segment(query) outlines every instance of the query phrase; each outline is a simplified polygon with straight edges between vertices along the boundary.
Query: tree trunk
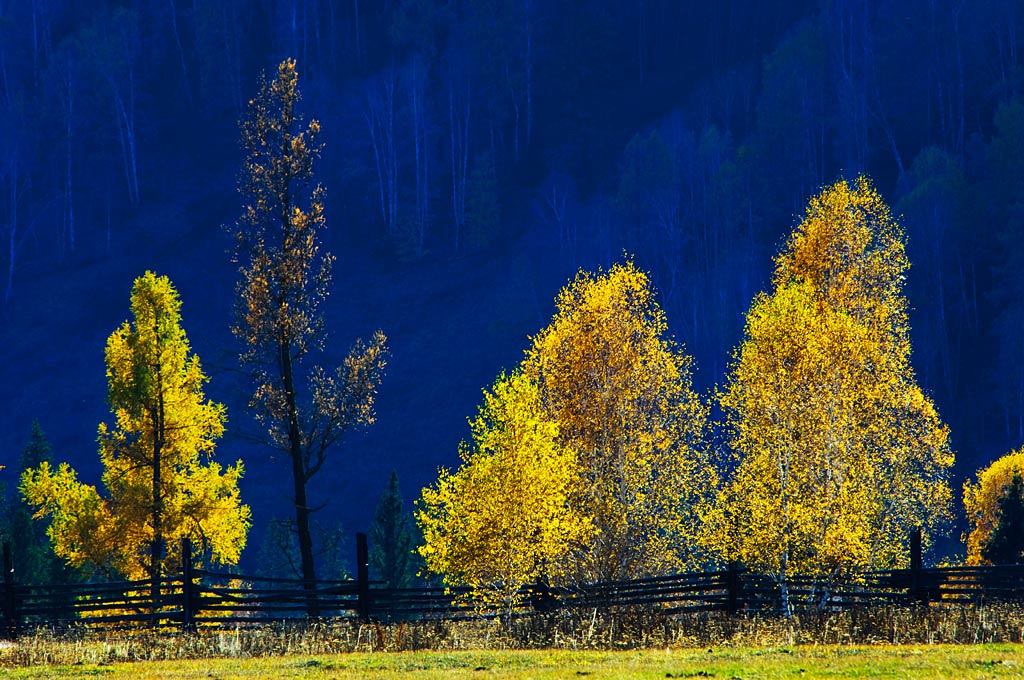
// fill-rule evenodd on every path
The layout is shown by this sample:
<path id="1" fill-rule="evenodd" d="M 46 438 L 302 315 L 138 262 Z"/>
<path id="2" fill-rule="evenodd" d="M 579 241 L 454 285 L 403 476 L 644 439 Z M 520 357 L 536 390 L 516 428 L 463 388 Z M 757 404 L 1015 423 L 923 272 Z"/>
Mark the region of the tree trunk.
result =
<path id="1" fill-rule="evenodd" d="M 139 203 L 139 194 L 135 145 L 134 125 L 133 117 L 119 92 L 115 92 L 115 105 L 118 122 L 118 128 L 126 181 L 128 192 L 129 204 L 134 207 Z"/>
<path id="2" fill-rule="evenodd" d="M 526 143 L 528 147 L 531 144 L 532 138 L 532 33 L 530 19 L 530 13 L 532 6 L 532 0 L 525 0 L 524 5 L 526 43 L 525 60 L 525 66 L 526 80 L 525 84 L 526 94 Z"/>
<path id="3" fill-rule="evenodd" d="M 176 7 L 174 0 L 169 0 L 169 7 L 171 18 L 172 31 L 179 54 L 180 64 L 182 72 L 184 90 L 188 101 L 192 102 L 191 88 L 188 76 L 185 55 L 178 28 Z"/>
<path id="4" fill-rule="evenodd" d="M 6 305 L 11 300 L 13 285 L 13 279 L 17 250 L 18 190 L 18 175 L 16 159 L 12 159 L 9 172 L 10 186 L 10 204 L 8 214 L 8 256 L 9 256 L 6 288 L 4 301 Z"/>
<path id="5" fill-rule="evenodd" d="M 788 586 L 788 576 L 787 572 L 788 562 L 788 550 L 784 550 L 782 554 L 782 558 L 780 562 L 779 578 L 780 592 L 780 610 L 782 615 L 787 618 L 792 617 L 792 612 Z"/>
<path id="6" fill-rule="evenodd" d="M 421 97 L 419 82 L 419 56 L 415 55 L 412 64 L 411 100 L 412 106 L 415 172 L 416 210 L 416 255 L 422 255 L 426 228 L 424 202 L 425 180 L 422 162 L 423 133 Z"/>
<path id="7" fill-rule="evenodd" d="M 363 63 L 361 41 L 359 0 L 354 0 L 354 13 L 355 53 L 357 70 L 361 72 L 363 67 Z"/>
<path id="8" fill-rule="evenodd" d="M 163 534 L 162 481 L 161 474 L 164 433 L 164 407 L 162 381 L 160 370 L 160 339 L 159 316 L 154 320 L 154 329 L 157 345 L 157 354 L 155 358 L 156 384 L 156 401 L 153 406 L 151 414 L 153 430 L 152 520 L 153 532 L 153 540 L 151 550 L 150 574 L 152 581 L 151 589 L 152 613 L 157 624 L 160 608 L 160 586 L 162 573 L 163 551 Z"/>
<path id="9" fill-rule="evenodd" d="M 69 250 L 74 253 L 75 247 L 75 222 L 73 196 L 72 151 L 73 146 L 72 133 L 73 99 L 70 65 L 68 63 L 66 123 L 66 157 L 65 180 L 65 222 L 68 240 Z"/>
<path id="10" fill-rule="evenodd" d="M 377 173 L 381 208 L 381 214 L 386 233 L 390 236 L 394 235 L 397 224 L 398 199 L 397 194 L 397 177 L 398 173 L 397 148 L 394 137 L 394 99 L 395 77 L 393 71 L 388 71 L 381 77 L 384 78 L 379 91 L 376 84 L 370 86 L 374 89 L 368 95 L 366 119 L 371 137 Z"/>
<path id="11" fill-rule="evenodd" d="M 279 347 L 282 378 L 285 390 L 288 422 L 289 454 L 291 458 L 293 475 L 296 515 L 296 526 L 298 538 L 303 585 L 306 596 L 307 615 L 314 618 L 319 617 L 320 613 L 316 595 L 316 577 L 310 525 L 310 511 L 306 495 L 306 472 L 304 463 L 295 392 L 290 342 L 282 341 Z"/>

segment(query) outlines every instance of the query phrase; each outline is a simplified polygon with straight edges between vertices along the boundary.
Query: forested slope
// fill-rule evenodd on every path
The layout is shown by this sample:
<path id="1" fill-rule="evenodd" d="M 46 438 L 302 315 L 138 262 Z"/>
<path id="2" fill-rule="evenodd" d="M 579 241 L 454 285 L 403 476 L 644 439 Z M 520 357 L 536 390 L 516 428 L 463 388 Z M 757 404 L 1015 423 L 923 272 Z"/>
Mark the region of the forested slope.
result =
<path id="1" fill-rule="evenodd" d="M 720 385 L 752 297 L 767 286 L 774 253 L 814 191 L 841 176 L 870 175 L 908 233 L 910 316 L 916 373 L 948 424 L 960 477 L 1024 441 L 1024 311 L 1020 256 L 1024 170 L 1024 10 L 1013 0 L 961 3 L 950 0 L 721 3 L 601 0 L 586 4 L 530 0 L 331 2 L 321 0 L 33 2 L 0 2 L 0 236 L 3 409 L 0 414 L 0 462 L 12 466 L 36 417 L 54 444 L 55 456 L 97 474 L 95 428 L 106 414 L 102 343 L 126 317 L 129 286 L 147 268 L 170 277 L 182 295 L 182 322 L 211 377 L 208 394 L 228 405 L 228 434 L 220 447 L 225 460 L 246 459 L 243 494 L 254 509 L 253 555 L 267 520 L 290 515 L 283 463 L 248 441 L 247 389 L 229 328 L 236 274 L 225 229 L 240 215 L 238 121 L 257 89 L 257 77 L 286 57 L 297 58 L 306 118 L 321 120 L 326 147 L 317 178 L 327 187 L 328 248 L 339 258 L 328 310 L 328 353 L 340 359 L 353 339 L 383 328 L 393 351 L 373 427 L 343 442 L 313 488 L 325 524 L 340 519 L 350 531 L 365 529 L 392 467 L 398 470 L 408 496 L 435 478 L 438 465 L 452 465 L 483 387 L 516 361 L 553 312 L 553 295 L 580 268 L 607 267 L 630 252 L 657 288 L 670 329 L 695 357 L 697 389 Z"/>

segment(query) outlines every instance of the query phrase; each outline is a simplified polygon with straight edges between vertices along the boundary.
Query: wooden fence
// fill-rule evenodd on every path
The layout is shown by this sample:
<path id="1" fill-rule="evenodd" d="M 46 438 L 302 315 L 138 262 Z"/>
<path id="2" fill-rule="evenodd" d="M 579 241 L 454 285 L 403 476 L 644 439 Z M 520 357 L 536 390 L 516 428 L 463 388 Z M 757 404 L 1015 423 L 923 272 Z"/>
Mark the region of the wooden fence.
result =
<path id="1" fill-rule="evenodd" d="M 161 626 L 189 630 L 202 625 L 246 625 L 315 617 L 386 621 L 417 619 L 458 619 L 478 616 L 466 589 L 437 587 L 389 588 L 368 579 L 366 536 L 357 534 L 357 579 L 308 583 L 295 579 L 266 578 L 194 569 L 187 559 L 181 573 L 161 579 L 155 589 L 152 580 L 58 585 L 18 585 L 12 572 L 10 547 L 5 544 L 1 632 L 9 636 L 29 627 L 80 624 L 115 627 Z M 732 614 L 779 613 L 781 597 L 779 584 L 769 577 L 732 565 L 723 570 L 567 587 L 530 586 L 521 594 L 536 611 L 554 611 L 568 609 L 605 610 L 654 609 L 668 613 L 719 611 Z M 970 603 L 1024 599 L 1024 565 L 922 568 L 919 543 L 912 542 L 911 569 L 867 572 L 843 584 L 827 584 L 812 578 L 794 577 L 787 580 L 790 603 L 794 609 L 838 610 L 887 604 Z M 182 555 L 190 555 L 189 545 L 184 545 Z"/>

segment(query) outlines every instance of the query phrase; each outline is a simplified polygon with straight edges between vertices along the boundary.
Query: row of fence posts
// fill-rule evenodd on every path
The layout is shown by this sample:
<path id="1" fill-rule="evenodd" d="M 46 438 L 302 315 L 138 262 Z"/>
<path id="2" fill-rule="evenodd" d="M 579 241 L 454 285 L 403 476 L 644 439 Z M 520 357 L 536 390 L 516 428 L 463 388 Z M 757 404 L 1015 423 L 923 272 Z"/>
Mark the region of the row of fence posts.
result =
<path id="1" fill-rule="evenodd" d="M 2 546 L 3 572 L 3 594 L 0 610 L 2 614 L 2 625 L 0 625 L 0 636 L 8 638 L 15 637 L 21 625 L 21 615 L 11 545 L 6 540 Z M 192 544 L 188 537 L 182 539 L 181 549 L 182 561 L 181 576 L 182 582 L 181 609 L 182 629 L 186 631 L 196 630 L 198 616 L 201 612 L 201 605 L 199 595 L 200 590 L 196 581 L 196 572 L 192 559 Z M 368 542 L 366 533 L 356 533 L 357 555 L 357 570 L 355 611 L 361 621 L 369 621 L 371 612 L 369 574 Z M 153 622 L 159 621 L 162 616 L 160 609 L 160 601 L 152 602 Z M 158 588 L 153 592 L 160 592 Z"/>
<path id="2" fill-rule="evenodd" d="M 3 589 L 2 606 L 3 624 L 0 628 L 2 635 L 10 637 L 16 634 L 20 626 L 19 603 L 10 542 L 3 542 Z M 201 610 L 194 566 L 192 560 L 191 540 L 185 537 L 182 541 L 182 628 L 187 631 L 195 630 L 197 617 Z M 371 616 L 371 596 L 369 576 L 368 542 L 366 533 L 356 533 L 357 568 L 355 612 L 361 621 L 369 621 Z M 911 601 L 925 603 L 929 601 L 929 589 L 923 576 L 921 533 L 919 529 L 911 533 L 910 544 L 909 592 Z M 743 568 L 735 562 L 729 562 L 725 574 L 725 612 L 731 615 L 739 613 L 744 605 L 742 598 L 743 587 L 742 576 Z M 549 609 L 554 599 L 546 585 L 538 585 L 535 592 L 547 594 L 536 601 L 544 603 L 544 608 Z M 159 618 L 159 602 L 153 602 L 154 620 Z"/>

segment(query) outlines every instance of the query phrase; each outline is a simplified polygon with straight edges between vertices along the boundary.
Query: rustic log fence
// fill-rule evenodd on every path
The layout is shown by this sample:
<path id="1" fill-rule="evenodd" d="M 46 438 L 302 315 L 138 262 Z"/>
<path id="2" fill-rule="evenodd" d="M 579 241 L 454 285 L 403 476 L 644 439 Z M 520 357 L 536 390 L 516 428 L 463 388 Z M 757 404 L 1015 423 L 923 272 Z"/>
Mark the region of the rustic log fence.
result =
<path id="1" fill-rule="evenodd" d="M 478 618 L 468 589 L 438 587 L 390 588 L 369 579 L 367 536 L 357 533 L 357 579 L 307 582 L 297 579 L 267 578 L 198 569 L 190 561 L 191 547 L 187 542 L 181 547 L 185 559 L 180 573 L 159 579 L 155 587 L 151 579 L 108 583 L 29 585 L 16 583 L 9 544 L 3 545 L 3 581 L 1 634 L 10 637 L 27 628 L 79 625 L 131 628 L 142 626 L 175 628 L 190 631 L 202 626 L 263 624 L 268 622 L 305 620 L 311 597 L 321 617 L 381 621 Z M 781 599 L 779 583 L 732 563 L 722 570 L 567 587 L 536 584 L 523 590 L 523 600 L 540 612 L 577 609 L 619 611 L 654 610 L 669 614 L 716 611 L 731 614 L 778 614 Z M 832 611 L 882 605 L 913 605 L 978 603 L 1024 599 L 1024 565 L 923 568 L 919 541 L 912 540 L 911 569 L 865 572 L 844 583 L 827 583 L 804 576 L 786 580 L 793 609 Z"/>

